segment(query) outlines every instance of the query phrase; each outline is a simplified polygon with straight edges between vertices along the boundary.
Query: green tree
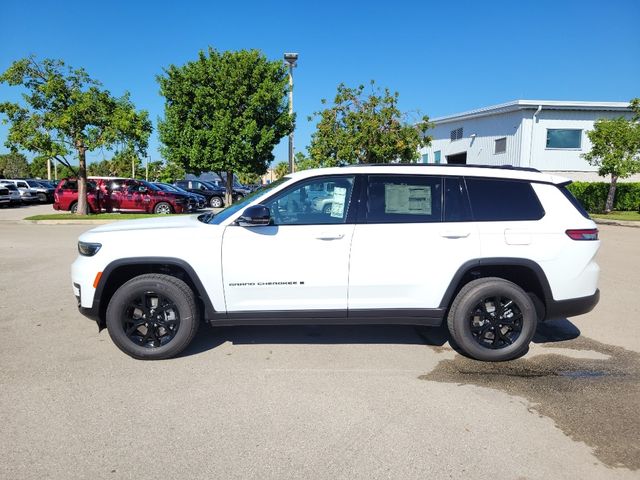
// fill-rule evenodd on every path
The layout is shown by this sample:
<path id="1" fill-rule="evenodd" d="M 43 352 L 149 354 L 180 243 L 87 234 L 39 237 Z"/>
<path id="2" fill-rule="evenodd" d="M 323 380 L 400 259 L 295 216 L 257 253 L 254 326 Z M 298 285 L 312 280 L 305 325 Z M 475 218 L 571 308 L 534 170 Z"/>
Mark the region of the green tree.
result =
<path id="1" fill-rule="evenodd" d="M 144 168 L 141 160 L 136 151 L 131 148 L 127 148 L 115 152 L 110 161 L 110 165 L 111 171 L 110 175 L 114 176 L 130 178 L 142 178 L 145 174 Z"/>
<path id="2" fill-rule="evenodd" d="M 277 179 L 281 178 L 287 174 L 289 173 L 289 163 L 284 161 L 282 161 L 275 165 L 273 169 L 275 178 Z"/>
<path id="3" fill-rule="evenodd" d="M 48 158 L 43 156 L 36 156 L 31 162 L 29 166 L 30 174 L 32 177 L 43 178 L 43 179 L 48 178 L 49 171 L 47 165 Z M 68 166 L 54 160 L 51 160 L 51 170 L 52 176 L 56 179 L 61 179 L 67 177 L 77 176 L 77 172 Z"/>
<path id="4" fill-rule="evenodd" d="M 294 157 L 295 169 L 297 171 L 310 170 L 308 169 L 320 168 L 321 166 L 319 162 L 310 157 L 305 156 L 305 154 L 301 152 L 297 152 Z"/>
<path id="5" fill-rule="evenodd" d="M 185 178 L 186 173 L 183 167 L 179 164 L 173 161 L 168 160 L 164 165 L 163 169 L 162 169 L 158 178 L 160 182 L 170 183 Z"/>
<path id="6" fill-rule="evenodd" d="M 419 157 L 418 148 L 430 144 L 431 138 L 425 134 L 432 125 L 426 115 L 417 124 L 406 123 L 407 114 L 403 114 L 398 107 L 399 92 L 391 93 L 388 87 L 381 91 L 371 80 L 369 93 L 365 93 L 365 86 L 361 85 L 356 88 L 350 88 L 340 83 L 332 106 L 316 113 L 308 119 L 320 118 L 312 137 L 309 151 L 311 158 L 321 166 L 335 166 L 347 164 L 365 163 L 413 162 Z M 323 99 L 322 104 L 328 103 Z"/>
<path id="7" fill-rule="evenodd" d="M 87 168 L 88 174 L 90 176 L 112 176 L 112 168 L 111 163 L 108 159 L 103 159 L 103 160 L 89 164 Z"/>
<path id="8" fill-rule="evenodd" d="M 233 174 L 259 173 L 265 171 L 273 158 L 272 150 L 282 138 L 292 131 L 294 118 L 288 114 L 286 95 L 288 91 L 288 75 L 281 61 L 270 61 L 258 50 L 247 50 L 219 52 L 210 47 L 207 52 L 200 52 L 198 59 L 179 67 L 171 65 L 158 79 L 161 93 L 165 98 L 165 118 L 159 124 L 159 136 L 163 144 L 162 153 L 166 159 L 180 165 L 187 171 L 197 173 L 213 171 L 222 177 L 226 172 L 227 204 L 231 203 Z"/>
<path id="9" fill-rule="evenodd" d="M 149 181 L 160 181 L 161 176 L 163 171 L 165 167 L 164 162 L 160 161 L 152 161 L 147 164 L 144 169 L 148 171 L 148 177 Z M 145 174 L 146 176 L 146 171 Z"/>
<path id="10" fill-rule="evenodd" d="M 101 148 L 111 148 L 120 144 L 134 144 L 143 155 L 152 128 L 146 111 L 137 112 L 126 93 L 121 97 L 114 97 L 82 69 L 74 69 L 60 60 L 46 59 L 39 61 L 32 56 L 14 62 L 0 77 L 0 82 L 13 86 L 23 86 L 27 92 L 23 95 L 24 105 L 10 102 L 0 103 L 0 110 L 8 119 L 4 122 L 10 124 L 6 145 L 11 148 L 19 148 L 36 153 L 40 157 L 55 159 L 71 168 L 68 157 L 75 153 L 78 159 L 78 214 L 86 213 L 86 152 Z"/>
<path id="11" fill-rule="evenodd" d="M 260 184 L 262 175 L 267 172 L 266 171 L 261 174 L 255 173 L 241 173 L 236 176 L 239 182 L 244 185 L 251 185 Z"/>
<path id="12" fill-rule="evenodd" d="M 0 177 L 5 178 L 18 178 L 30 176 L 30 172 L 29 165 L 26 158 L 23 154 L 15 152 L 0 155 Z"/>
<path id="13" fill-rule="evenodd" d="M 595 122 L 593 130 L 586 132 L 592 144 L 591 151 L 582 155 L 590 164 L 598 167 L 599 176 L 610 176 L 610 185 L 605 207 L 605 213 L 610 213 L 613 207 L 618 179 L 628 177 L 633 174 L 640 172 L 640 99 L 635 99 L 630 103 L 635 115 L 631 121 L 623 117 L 609 119 L 600 119 Z"/>

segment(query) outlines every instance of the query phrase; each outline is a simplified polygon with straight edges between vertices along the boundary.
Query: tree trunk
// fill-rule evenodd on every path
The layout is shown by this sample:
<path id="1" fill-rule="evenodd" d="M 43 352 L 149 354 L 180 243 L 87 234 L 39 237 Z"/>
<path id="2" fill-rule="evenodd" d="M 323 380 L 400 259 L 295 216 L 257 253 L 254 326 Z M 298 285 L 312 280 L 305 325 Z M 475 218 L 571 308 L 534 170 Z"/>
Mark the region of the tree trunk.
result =
<path id="1" fill-rule="evenodd" d="M 233 200 L 233 172 L 231 171 L 227 171 L 226 174 L 226 186 L 225 201 L 225 205 L 228 206 L 232 204 Z"/>
<path id="2" fill-rule="evenodd" d="M 613 209 L 614 201 L 615 197 L 616 187 L 618 176 L 612 174 L 611 177 L 610 187 L 609 190 L 605 206 L 605 213 L 610 213 Z"/>
<path id="3" fill-rule="evenodd" d="M 78 143 L 77 146 L 79 160 L 78 179 L 78 201 L 77 215 L 85 215 L 88 213 L 87 202 L 87 183 L 86 160 L 86 148 L 82 144 Z"/>

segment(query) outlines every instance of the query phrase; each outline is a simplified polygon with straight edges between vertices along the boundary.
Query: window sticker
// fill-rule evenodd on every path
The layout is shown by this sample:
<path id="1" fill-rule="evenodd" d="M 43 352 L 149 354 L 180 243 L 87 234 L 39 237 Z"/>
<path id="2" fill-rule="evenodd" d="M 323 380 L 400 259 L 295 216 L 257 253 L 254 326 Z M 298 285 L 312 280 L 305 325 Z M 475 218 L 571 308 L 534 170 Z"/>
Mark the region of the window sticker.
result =
<path id="1" fill-rule="evenodd" d="M 330 216 L 336 218 L 343 218 L 344 214 L 347 188 L 343 187 L 334 187 L 333 192 L 331 211 Z"/>
<path id="2" fill-rule="evenodd" d="M 385 184 L 385 213 L 394 214 L 432 215 L 432 203 L 431 186 L 400 185 L 394 184 Z"/>

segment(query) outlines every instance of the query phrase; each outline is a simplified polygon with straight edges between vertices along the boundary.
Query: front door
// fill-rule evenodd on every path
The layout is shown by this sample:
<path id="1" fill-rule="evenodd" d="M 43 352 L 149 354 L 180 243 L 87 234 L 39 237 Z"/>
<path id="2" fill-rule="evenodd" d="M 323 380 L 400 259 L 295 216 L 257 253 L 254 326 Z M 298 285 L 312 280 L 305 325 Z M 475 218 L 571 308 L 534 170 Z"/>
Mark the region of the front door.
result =
<path id="1" fill-rule="evenodd" d="M 223 279 L 227 312 L 288 311 L 324 311 L 319 316 L 346 315 L 350 248 L 354 227 L 353 220 L 356 202 L 352 200 L 355 176 L 344 175 L 302 180 L 263 202 L 271 211 L 272 221 L 271 225 L 246 227 L 230 225 L 225 229 L 222 248 Z M 311 200 L 310 192 L 317 190 L 329 180 L 334 183 L 331 195 L 322 205 Z M 331 209 L 323 208 L 330 201 Z"/>

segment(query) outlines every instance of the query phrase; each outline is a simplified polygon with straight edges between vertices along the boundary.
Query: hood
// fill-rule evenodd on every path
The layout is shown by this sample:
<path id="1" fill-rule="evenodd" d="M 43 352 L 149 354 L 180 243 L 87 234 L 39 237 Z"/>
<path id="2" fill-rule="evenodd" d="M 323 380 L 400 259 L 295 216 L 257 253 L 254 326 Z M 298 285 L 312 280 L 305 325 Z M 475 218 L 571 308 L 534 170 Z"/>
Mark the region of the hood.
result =
<path id="1" fill-rule="evenodd" d="M 102 225 L 89 231 L 92 233 L 124 231 L 146 230 L 155 229 L 180 228 L 194 228 L 203 225 L 197 218 L 198 215 L 174 215 L 176 216 L 159 217 L 155 217 L 147 219 L 125 220 L 118 220 L 108 224 Z"/>

